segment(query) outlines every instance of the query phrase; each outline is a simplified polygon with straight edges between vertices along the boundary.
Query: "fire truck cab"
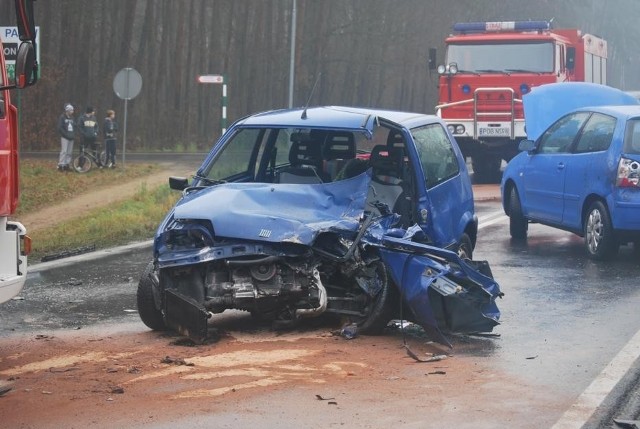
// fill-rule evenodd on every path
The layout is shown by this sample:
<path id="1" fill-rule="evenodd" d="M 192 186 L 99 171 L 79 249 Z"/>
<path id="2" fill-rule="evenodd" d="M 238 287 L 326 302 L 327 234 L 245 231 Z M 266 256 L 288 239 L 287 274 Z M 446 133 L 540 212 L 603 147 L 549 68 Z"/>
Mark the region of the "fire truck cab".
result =
<path id="1" fill-rule="evenodd" d="M 18 129 L 18 111 L 11 101 L 10 89 L 21 89 L 34 84 L 37 80 L 36 40 L 35 27 L 33 21 L 33 0 L 15 0 L 17 26 L 21 42 L 18 48 L 13 73 L 7 73 L 5 62 L 4 50 L 0 50 L 0 303 L 7 301 L 19 293 L 25 283 L 27 270 L 27 256 L 30 250 L 30 240 L 23 225 L 9 217 L 15 214 L 19 198 L 19 152 Z"/>
<path id="2" fill-rule="evenodd" d="M 439 77 L 439 98 L 435 113 L 444 119 L 466 157 L 471 157 L 475 180 L 479 182 L 499 182 L 501 161 L 508 161 L 518 153 L 518 142 L 526 137 L 522 104 L 522 97 L 534 87 L 554 82 L 579 81 L 606 84 L 607 74 L 607 44 L 605 40 L 576 29 L 552 29 L 549 21 L 512 21 L 508 22 L 480 22 L 458 23 L 453 26 L 454 33 L 445 39 L 446 51 L 444 64 L 437 66 Z M 436 52 L 432 48 L 429 60 L 430 69 L 436 69 Z"/>

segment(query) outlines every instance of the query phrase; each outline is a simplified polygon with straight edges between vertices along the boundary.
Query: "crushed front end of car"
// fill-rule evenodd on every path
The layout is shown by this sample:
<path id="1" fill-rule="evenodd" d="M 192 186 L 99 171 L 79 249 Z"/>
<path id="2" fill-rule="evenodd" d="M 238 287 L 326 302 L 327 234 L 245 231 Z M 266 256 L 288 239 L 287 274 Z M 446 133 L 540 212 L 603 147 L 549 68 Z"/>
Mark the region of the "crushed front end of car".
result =
<path id="1" fill-rule="evenodd" d="M 210 316 L 231 309 L 246 310 L 256 318 L 286 325 L 330 312 L 357 324 L 361 333 L 379 334 L 392 319 L 398 318 L 399 300 L 408 307 L 404 317 L 420 324 L 436 340 L 449 345 L 443 332 L 489 332 L 498 323 L 499 313 L 495 301 L 501 294 L 498 284 L 491 277 L 488 264 L 461 260 L 456 253 L 419 243 L 410 231 L 394 228 L 399 217 L 381 207 L 375 215 L 365 207 L 372 174 L 368 171 L 353 178 L 336 182 L 317 184 L 224 183 L 188 191 L 160 226 L 154 241 L 154 259 L 141 279 L 138 291 L 138 305 L 142 321 L 153 329 L 169 328 L 200 341 L 207 339 Z"/>

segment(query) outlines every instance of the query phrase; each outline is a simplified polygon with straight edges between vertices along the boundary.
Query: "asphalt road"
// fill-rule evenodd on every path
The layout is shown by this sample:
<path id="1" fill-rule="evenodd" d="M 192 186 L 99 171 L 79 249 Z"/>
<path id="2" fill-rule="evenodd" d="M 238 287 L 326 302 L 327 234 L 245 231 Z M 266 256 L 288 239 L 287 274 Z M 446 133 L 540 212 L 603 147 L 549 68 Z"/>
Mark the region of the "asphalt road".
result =
<path id="1" fill-rule="evenodd" d="M 498 302 L 502 314 L 501 323 L 495 330 L 499 337 L 484 339 L 453 338 L 454 347 L 460 352 L 473 357 L 497 373 L 506 374 L 510 381 L 554 405 L 554 410 L 544 407 L 532 411 L 539 417 L 530 427 L 614 427 L 613 418 L 632 420 L 638 417 L 638 356 L 640 348 L 640 314 L 637 310 L 640 299 L 637 280 L 640 258 L 629 248 L 622 248 L 617 260 L 608 263 L 588 260 L 578 236 L 539 225 L 532 225 L 526 243 L 513 243 L 508 236 L 508 219 L 502 214 L 498 200 L 477 201 L 480 231 L 474 258 L 487 260 L 506 297 Z M 3 339 L 24 332 L 36 333 L 138 323 L 135 302 L 137 279 L 152 254 L 147 243 L 125 251 L 102 252 L 96 260 L 90 255 L 34 266 L 20 300 L 5 303 L 0 314 L 0 349 Z M 476 427 L 505 427 L 510 410 L 478 422 Z M 507 386 L 497 383 L 493 386 L 484 386 L 482 395 L 488 400 Z M 539 407 L 540 403 L 533 404 L 521 403 L 523 407 Z"/>

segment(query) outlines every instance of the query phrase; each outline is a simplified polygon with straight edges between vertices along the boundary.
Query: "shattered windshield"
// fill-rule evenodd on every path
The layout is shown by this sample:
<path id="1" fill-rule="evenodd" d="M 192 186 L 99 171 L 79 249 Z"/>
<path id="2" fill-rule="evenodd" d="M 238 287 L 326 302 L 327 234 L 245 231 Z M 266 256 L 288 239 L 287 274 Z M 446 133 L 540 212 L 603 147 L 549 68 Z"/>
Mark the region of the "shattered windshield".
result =
<path id="1" fill-rule="evenodd" d="M 504 43 L 482 44 L 452 44 L 448 46 L 447 57 L 447 63 L 457 63 L 458 69 L 462 72 L 493 73 L 516 72 L 550 73 L 554 71 L 554 45 L 550 42 L 541 42 L 537 43 Z"/>

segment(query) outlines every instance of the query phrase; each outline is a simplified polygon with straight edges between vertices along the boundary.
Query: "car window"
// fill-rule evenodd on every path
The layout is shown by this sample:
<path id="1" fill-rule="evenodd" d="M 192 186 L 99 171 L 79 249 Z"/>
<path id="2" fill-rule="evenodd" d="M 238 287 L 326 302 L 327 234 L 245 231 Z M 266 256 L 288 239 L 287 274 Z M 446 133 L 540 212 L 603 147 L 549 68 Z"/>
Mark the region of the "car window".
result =
<path id="1" fill-rule="evenodd" d="M 458 174 L 459 170 L 457 159 L 450 140 L 445 129 L 439 124 L 433 124 L 422 127 L 410 130 L 416 143 L 416 147 L 425 176 L 427 187 L 428 189 Z"/>
<path id="2" fill-rule="evenodd" d="M 264 137 L 267 133 L 262 129 L 240 129 L 225 145 L 221 152 L 217 156 L 210 169 L 207 174 L 208 178 L 214 180 L 221 180 L 236 176 L 245 175 L 253 177 L 255 172 L 257 154 L 263 143 Z"/>
<path id="3" fill-rule="evenodd" d="M 561 153 L 567 153 L 581 128 L 590 115 L 590 112 L 577 112 L 565 116 L 560 119 L 544 132 L 540 138 L 540 142 L 538 146 L 538 153 L 548 154 Z"/>
<path id="4" fill-rule="evenodd" d="M 611 143 L 616 122 L 615 118 L 610 116 L 598 113 L 593 113 L 584 127 L 576 146 L 575 153 L 582 153 L 604 151 L 608 149 Z"/>
<path id="5" fill-rule="evenodd" d="M 636 118 L 628 121 L 627 126 L 624 147 L 624 153 L 631 154 L 640 154 L 640 118 Z"/>

